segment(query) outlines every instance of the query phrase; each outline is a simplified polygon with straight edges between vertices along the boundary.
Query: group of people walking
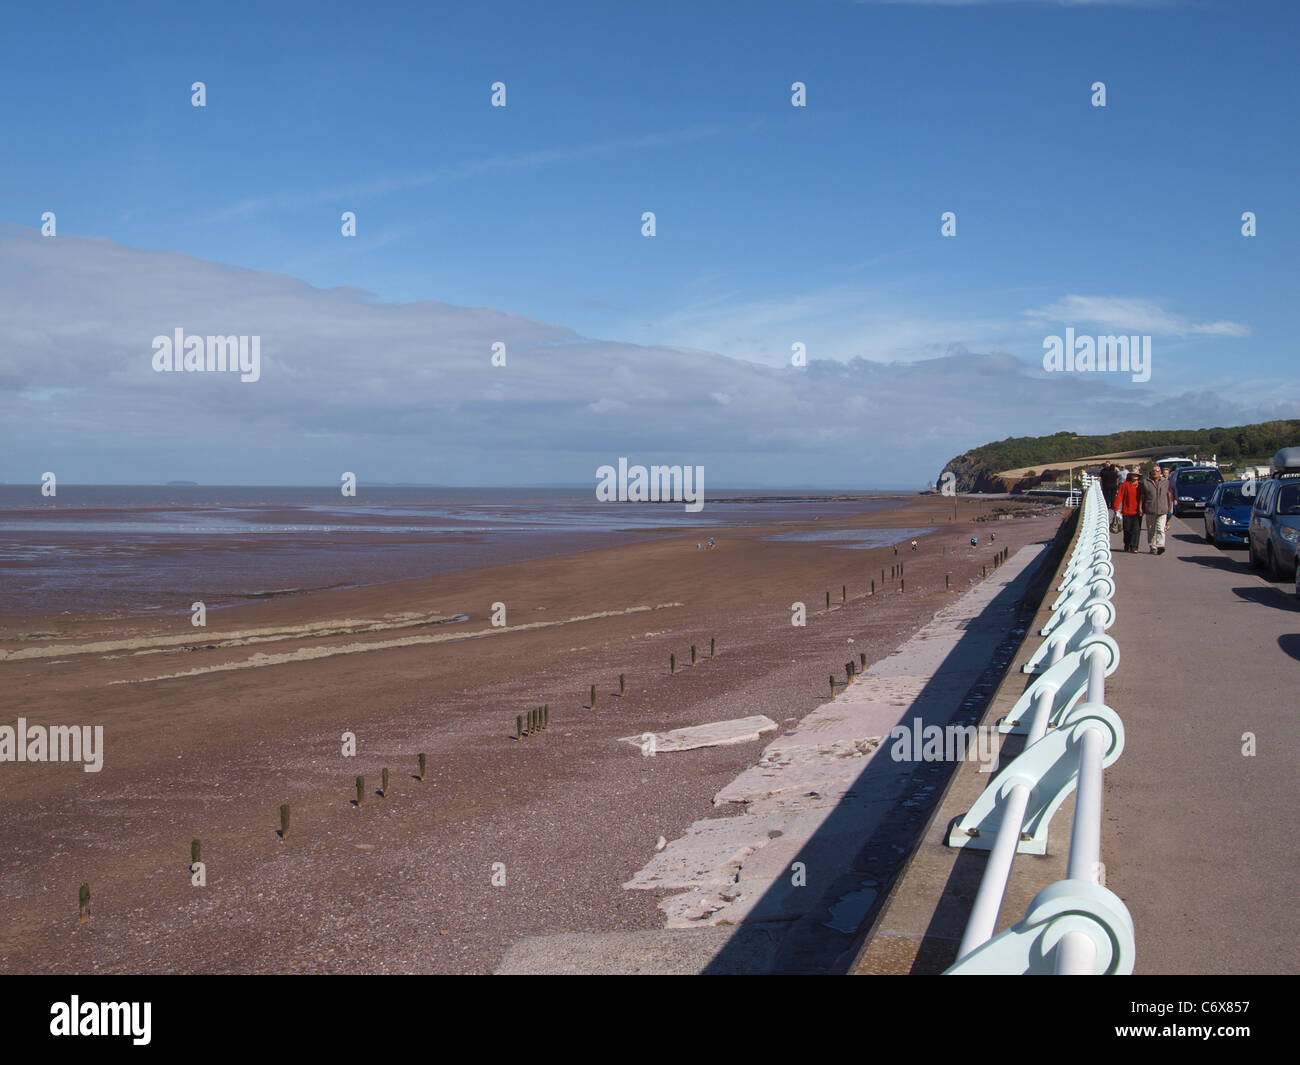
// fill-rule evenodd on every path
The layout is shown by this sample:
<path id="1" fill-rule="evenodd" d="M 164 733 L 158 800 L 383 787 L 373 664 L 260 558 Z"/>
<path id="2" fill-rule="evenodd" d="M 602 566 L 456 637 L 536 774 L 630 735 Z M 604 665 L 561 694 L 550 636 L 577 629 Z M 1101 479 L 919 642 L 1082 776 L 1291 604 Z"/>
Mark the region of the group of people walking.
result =
<path id="1" fill-rule="evenodd" d="M 1139 553 L 1143 518 L 1146 524 L 1149 552 L 1154 555 L 1162 555 L 1165 550 L 1165 533 L 1174 505 L 1167 473 L 1161 466 L 1153 466 L 1148 474 L 1141 478 L 1136 471 L 1122 471 L 1108 460 L 1103 465 L 1098 475 L 1108 510 L 1113 511 L 1122 528 L 1125 552 Z"/>

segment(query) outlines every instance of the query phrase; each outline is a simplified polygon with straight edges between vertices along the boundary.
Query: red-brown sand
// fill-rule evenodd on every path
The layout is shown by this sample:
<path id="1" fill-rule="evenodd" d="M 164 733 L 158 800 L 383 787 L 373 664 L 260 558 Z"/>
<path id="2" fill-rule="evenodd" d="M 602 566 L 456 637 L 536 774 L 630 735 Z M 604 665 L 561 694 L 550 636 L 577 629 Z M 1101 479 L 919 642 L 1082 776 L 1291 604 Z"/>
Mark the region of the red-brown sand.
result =
<path id="1" fill-rule="evenodd" d="M 490 972 L 513 941 L 528 935 L 662 927 L 655 894 L 619 886 L 650 859 L 657 836 L 672 838 L 711 809 L 711 798 L 771 740 L 648 758 L 617 737 L 762 713 L 788 727 L 828 697 L 828 677 L 863 652 L 869 664 L 886 655 L 981 574 L 996 550 L 1048 539 L 1059 524 L 1059 508 L 962 499 L 954 522 L 951 501 L 923 496 L 899 509 L 814 527 L 936 527 L 919 548 L 859 550 L 761 539 L 791 527 L 716 530 L 718 549 L 697 551 L 700 533 L 541 560 L 256 604 L 210 613 L 206 629 L 181 618 L 25 618 L 0 622 L 0 724 L 104 725 L 104 768 L 95 774 L 71 764 L 0 762 L 0 972 Z M 549 704 L 549 730 L 518 741 L 515 715 Z M 191 886 L 190 843 L 200 838 L 207 886 Z M 91 889 L 90 921 L 78 922 L 76 891 L 84 881 Z M 807 627 L 790 625 L 794 602 L 807 604 Z M 288 838 L 277 836 L 282 803 L 291 807 Z M 898 561 L 906 565 L 906 592 L 888 574 Z M 342 756 L 342 735 L 355 733 L 357 756 Z M 506 604 L 506 628 L 489 623 L 497 602 Z M 365 803 L 354 807 L 356 776 L 366 777 Z M 414 779 L 420 752 L 428 754 L 427 780 Z M 376 794 L 384 767 L 391 771 L 387 795 Z M 1021 516 L 988 522 L 997 507 Z"/>

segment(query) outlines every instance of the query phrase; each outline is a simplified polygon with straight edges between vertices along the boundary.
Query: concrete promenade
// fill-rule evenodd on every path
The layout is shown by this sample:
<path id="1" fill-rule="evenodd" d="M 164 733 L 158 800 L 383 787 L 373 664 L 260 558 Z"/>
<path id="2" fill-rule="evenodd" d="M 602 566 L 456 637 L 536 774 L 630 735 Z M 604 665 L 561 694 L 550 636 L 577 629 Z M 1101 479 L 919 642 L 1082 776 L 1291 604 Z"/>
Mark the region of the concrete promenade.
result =
<path id="1" fill-rule="evenodd" d="M 1300 672 L 1300 613 L 1290 585 L 1276 585 L 1248 570 L 1243 550 L 1219 551 L 1203 542 L 1200 521 L 1175 519 L 1164 556 L 1114 554 L 1117 621 L 1110 631 L 1122 650 L 1119 668 L 1107 682 L 1107 702 L 1125 721 L 1126 745 L 1122 756 L 1105 774 L 1102 851 L 1107 886 L 1125 901 L 1135 924 L 1137 973 L 1276 973 L 1300 970 L 1300 937 L 1295 912 L 1300 861 L 1294 852 L 1300 801 L 1297 791 L 1296 687 Z M 986 855 L 944 847 L 950 821 L 967 809 L 989 779 L 969 763 L 960 768 L 851 970 L 858 974 L 935 973 L 953 962 Z M 1017 856 L 997 927 L 999 932 L 1021 918 L 1034 894 L 1064 874 L 1074 796 L 1069 797 L 1053 819 L 1047 854 Z M 989 724 L 1003 715 L 1033 678 L 1014 671 L 1042 642 L 1035 634 L 1025 641 L 984 720 Z M 1020 741 L 1009 736 L 1001 765 L 1020 752 Z M 1045 603 L 1030 632 L 1036 633 L 1048 615 Z M 1255 754 L 1242 754 L 1253 736 Z"/>
<path id="2" fill-rule="evenodd" d="M 1115 554 L 1117 620 L 1110 632 L 1121 648 L 1121 663 L 1107 685 L 1107 701 L 1125 720 L 1126 751 L 1107 773 L 1102 847 L 1110 888 L 1126 901 L 1136 929 L 1137 973 L 1271 973 L 1300 971 L 1300 924 L 1297 915 L 1300 733 L 1300 614 L 1291 584 L 1275 584 L 1249 570 L 1244 549 L 1219 550 L 1203 542 L 1201 519 L 1174 520 L 1164 556 Z M 1242 755 L 1246 732 L 1254 735 L 1256 754 Z"/>

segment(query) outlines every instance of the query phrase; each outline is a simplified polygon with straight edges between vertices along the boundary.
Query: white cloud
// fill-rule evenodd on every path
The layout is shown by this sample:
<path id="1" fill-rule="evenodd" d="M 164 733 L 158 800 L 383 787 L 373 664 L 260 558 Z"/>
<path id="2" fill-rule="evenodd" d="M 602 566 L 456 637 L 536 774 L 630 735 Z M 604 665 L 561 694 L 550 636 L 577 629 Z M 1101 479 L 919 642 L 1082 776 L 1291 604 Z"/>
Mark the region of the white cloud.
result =
<path id="1" fill-rule="evenodd" d="M 1250 327 L 1230 321 L 1197 324 L 1150 301 L 1138 298 L 1084 296 L 1071 294 L 1047 306 L 1022 312 L 1026 317 L 1036 321 L 1066 325 L 1081 324 L 1093 325 L 1123 333 L 1169 336 L 1208 335 L 1234 337 L 1250 336 Z"/>
<path id="2" fill-rule="evenodd" d="M 759 363 L 699 349 L 590 340 L 564 327 L 496 310 L 426 301 L 387 305 L 354 288 L 318 289 L 290 277 L 72 236 L 46 239 L 29 229 L 0 225 L 0 480 L 30 481 L 53 469 L 65 483 L 197 480 L 206 483 L 335 483 L 342 470 L 354 470 L 362 480 L 489 484 L 589 481 L 597 466 L 619 456 L 708 464 L 711 483 L 846 486 L 918 485 L 931 479 L 952 454 L 1006 435 L 1254 421 L 1263 394 L 1273 417 L 1300 412 L 1290 381 L 1172 396 L 1175 370 L 1157 361 L 1150 386 L 1115 378 L 1043 374 L 1036 362 L 944 345 L 934 357 L 905 362 L 822 359 L 812 347 L 807 369 Z M 262 337 L 262 380 L 243 384 L 234 376 L 153 372 L 151 339 L 179 327 L 191 334 L 256 334 Z M 507 344 L 507 366 L 493 367 L 491 344 Z"/>

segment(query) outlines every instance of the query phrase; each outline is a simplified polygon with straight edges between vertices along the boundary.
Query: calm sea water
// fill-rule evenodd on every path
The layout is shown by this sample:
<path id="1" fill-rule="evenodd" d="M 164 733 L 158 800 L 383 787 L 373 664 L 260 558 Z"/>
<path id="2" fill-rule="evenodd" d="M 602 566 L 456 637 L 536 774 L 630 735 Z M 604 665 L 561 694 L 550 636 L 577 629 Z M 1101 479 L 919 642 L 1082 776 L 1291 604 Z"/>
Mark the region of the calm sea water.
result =
<path id="1" fill-rule="evenodd" d="M 213 609 L 254 598 L 296 594 L 309 590 L 358 586 L 615 545 L 701 528 L 829 519 L 896 507 L 911 493 L 876 499 L 831 500 L 828 493 L 714 490 L 701 513 L 686 513 L 682 504 L 614 504 L 597 502 L 591 488 L 455 488 L 358 486 L 356 497 L 343 497 L 338 488 L 209 486 L 59 486 L 55 498 L 41 497 L 38 485 L 0 485 L 0 617 L 56 613 L 186 613 L 197 598 Z"/>

